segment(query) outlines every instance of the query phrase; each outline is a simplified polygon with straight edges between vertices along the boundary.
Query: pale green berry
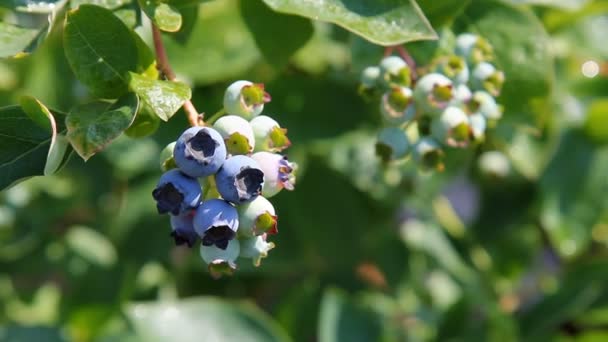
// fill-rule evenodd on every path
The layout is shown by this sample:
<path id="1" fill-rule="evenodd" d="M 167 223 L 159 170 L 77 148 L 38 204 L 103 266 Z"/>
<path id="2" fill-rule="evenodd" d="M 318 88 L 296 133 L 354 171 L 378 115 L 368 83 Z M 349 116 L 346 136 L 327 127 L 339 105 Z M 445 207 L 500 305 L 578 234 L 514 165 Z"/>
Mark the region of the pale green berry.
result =
<path id="1" fill-rule="evenodd" d="M 251 120 L 250 122 L 255 138 L 255 152 L 263 151 L 276 152 L 280 152 L 290 146 L 291 143 L 287 136 L 287 129 L 281 128 L 277 121 L 265 115 L 260 115 Z"/>
<path id="2" fill-rule="evenodd" d="M 419 79 L 414 90 L 414 99 L 419 111 L 420 111 L 424 114 L 435 116 L 439 114 L 450 104 L 454 97 L 454 89 L 453 82 L 445 76 L 437 73 L 430 73 Z"/>
<path id="3" fill-rule="evenodd" d="M 383 58 L 379 65 L 380 71 L 380 82 L 385 88 L 396 86 L 409 87 L 411 84 L 411 71 L 409 67 L 405 61 L 401 57 L 395 56 L 390 56 Z"/>
<path id="4" fill-rule="evenodd" d="M 387 127 L 380 131 L 377 139 L 376 148 L 377 154 L 385 161 L 395 160 L 403 158 L 407 155 L 410 149 L 410 145 L 409 140 L 404 130 L 396 127 Z"/>
<path id="5" fill-rule="evenodd" d="M 177 168 L 173 155 L 174 148 L 176 144 L 176 142 L 175 141 L 170 143 L 161 151 L 160 156 L 160 165 L 161 171 L 165 172 L 171 169 L 176 168 Z"/>
<path id="6" fill-rule="evenodd" d="M 431 126 L 432 135 L 439 141 L 447 145 L 454 147 L 466 147 L 469 143 L 471 135 L 471 129 L 468 116 L 465 112 L 458 107 L 452 106 L 448 106 L 438 118 L 433 119 Z"/>
<path id="7" fill-rule="evenodd" d="M 476 91 L 473 95 L 471 102 L 469 104 L 469 108 L 471 112 L 476 113 L 480 113 L 489 120 L 499 120 L 502 116 L 502 108 L 496 102 L 495 98 L 487 92 L 483 91 Z"/>
<path id="8" fill-rule="evenodd" d="M 456 54 L 466 59 L 469 64 L 473 65 L 479 63 L 494 60 L 494 55 L 493 48 L 489 42 L 483 38 L 471 33 L 464 33 L 457 36 L 455 50 Z"/>
<path id="9" fill-rule="evenodd" d="M 510 162 L 506 155 L 499 151 L 488 151 L 483 153 L 479 156 L 478 163 L 479 168 L 482 174 L 493 177 L 498 178 L 506 178 L 509 174 L 511 169 Z"/>
<path id="10" fill-rule="evenodd" d="M 228 87 L 225 93 L 223 102 L 225 110 L 227 114 L 240 116 L 246 119 L 250 119 L 260 114 L 264 108 L 264 104 L 270 101 L 270 97 L 268 93 L 265 92 L 263 84 L 255 84 L 249 81 L 241 80 L 233 83 Z"/>
<path id="11" fill-rule="evenodd" d="M 360 80 L 362 88 L 367 89 L 372 89 L 378 86 L 379 79 L 381 74 L 381 69 L 377 66 L 369 66 L 364 69 L 361 74 Z"/>
<path id="12" fill-rule="evenodd" d="M 475 66 L 472 73 L 471 84 L 473 89 L 478 90 L 484 90 L 494 96 L 498 96 L 502 89 L 504 81 L 504 73 L 501 71 L 496 69 L 495 66 L 489 63 L 483 62 Z"/>
<path id="13" fill-rule="evenodd" d="M 454 97 L 451 102 L 449 106 L 460 106 L 468 104 L 472 99 L 473 95 L 473 94 L 470 89 L 466 84 L 460 84 L 455 87 L 454 92 Z"/>
<path id="14" fill-rule="evenodd" d="M 469 124 L 471 132 L 472 139 L 476 142 L 482 142 L 485 138 L 485 134 L 487 127 L 487 119 L 480 113 L 475 113 L 468 116 L 469 120 Z"/>
<path id="15" fill-rule="evenodd" d="M 430 137 L 422 137 L 415 145 L 413 151 L 413 157 L 423 169 L 427 170 L 432 169 L 439 171 L 444 171 L 443 157 L 444 159 L 444 153 L 439 143 L 434 139 Z"/>
<path id="16" fill-rule="evenodd" d="M 394 87 L 383 95 L 380 102 L 380 109 L 384 120 L 391 125 L 400 125 L 406 122 L 412 121 L 416 115 L 416 110 L 413 104 L 413 93 L 411 89 L 406 87 Z"/>
<path id="17" fill-rule="evenodd" d="M 277 221 L 278 219 L 274 207 L 271 202 L 259 195 L 255 200 L 238 206 L 237 209 L 239 216 L 239 228 L 238 233 L 240 237 L 250 237 L 266 233 L 271 235 L 277 233 Z"/>
<path id="18" fill-rule="evenodd" d="M 227 150 L 230 155 L 245 155 L 250 153 L 253 151 L 255 144 L 255 139 L 253 129 L 248 121 L 239 116 L 233 115 L 228 115 L 220 118 L 213 124 L 213 128 L 221 135 L 224 140 Z"/>
<path id="19" fill-rule="evenodd" d="M 248 238 L 241 240 L 240 256 L 246 258 L 251 258 L 254 266 L 259 267 L 262 259 L 267 257 L 269 251 L 275 247 L 275 243 L 271 242 L 266 241 L 267 234 L 262 235 Z"/>
<path id="20" fill-rule="evenodd" d="M 213 278 L 218 278 L 224 275 L 232 275 L 237 267 L 235 262 L 240 253 L 240 244 L 238 239 L 233 239 L 229 241 L 226 249 L 221 249 L 214 245 L 209 246 L 201 245 L 200 250 L 200 254 L 202 258 L 208 265 L 209 271 Z"/>
<path id="21" fill-rule="evenodd" d="M 455 85 L 458 85 L 467 83 L 469 79 L 469 69 L 466 62 L 464 58 L 456 55 L 452 55 L 445 57 L 441 58 L 435 62 L 435 72 L 442 74 L 446 76 L 453 81 Z"/>

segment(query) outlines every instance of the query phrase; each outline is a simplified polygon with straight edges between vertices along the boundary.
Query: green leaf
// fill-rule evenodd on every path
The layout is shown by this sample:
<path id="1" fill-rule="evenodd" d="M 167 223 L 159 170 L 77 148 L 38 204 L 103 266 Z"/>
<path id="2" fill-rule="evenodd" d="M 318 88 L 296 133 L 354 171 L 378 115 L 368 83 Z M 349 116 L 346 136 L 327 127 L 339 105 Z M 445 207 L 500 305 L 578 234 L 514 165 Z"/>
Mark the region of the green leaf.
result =
<path id="1" fill-rule="evenodd" d="M 533 5 L 539 5 L 569 10 L 576 10 L 582 8 L 586 4 L 591 2 L 591 0 L 502 0 L 503 2 L 510 3 L 514 5 L 528 4 Z"/>
<path id="2" fill-rule="evenodd" d="M 344 291 L 332 288 L 325 291 L 322 299 L 318 323 L 319 331 L 318 333 L 320 342 L 336 342 L 347 341 L 352 342 L 379 341 L 381 336 L 381 330 L 380 317 L 376 315 L 368 309 L 350 300 Z"/>
<path id="3" fill-rule="evenodd" d="M 152 21 L 160 30 L 171 32 L 175 32 L 179 30 L 182 24 L 182 17 L 179 11 L 174 7 L 160 0 L 139 0 L 140 7 Z"/>
<path id="4" fill-rule="evenodd" d="M 125 132 L 126 135 L 133 138 L 140 138 L 145 137 L 152 134 L 159 128 L 160 124 L 160 120 L 158 116 L 146 105 L 142 104 L 136 116 L 134 121 Z"/>
<path id="5" fill-rule="evenodd" d="M 199 19 L 195 24 L 190 40 L 184 45 L 176 42 L 172 39 L 165 40 L 165 45 L 172 64 L 177 73 L 187 75 L 198 84 L 206 84 L 237 77 L 250 68 L 258 59 L 260 55 L 253 39 L 239 14 L 235 1 L 217 1 L 201 4 L 199 11 Z"/>
<path id="6" fill-rule="evenodd" d="M 65 114 L 55 114 L 59 117 L 56 120 L 50 110 L 43 104 L 35 98 L 29 96 L 25 96 L 20 99 L 20 104 L 22 108 L 31 119 L 42 128 L 52 133 L 51 141 L 48 154 L 47 159 L 43 173 L 45 175 L 51 175 L 58 171 L 67 161 L 72 151 L 64 134 L 57 134 L 66 132 L 65 122 L 64 124 Z"/>
<path id="7" fill-rule="evenodd" d="M 14 56 L 21 57 L 25 53 L 31 51 L 31 46 L 35 44 L 41 32 L 46 32 L 46 30 L 27 28 L 17 26 L 2 22 L 0 22 L 0 58 L 12 57 Z"/>
<path id="8" fill-rule="evenodd" d="M 86 4 L 94 5 L 108 9 L 113 10 L 118 8 L 131 2 L 131 0 L 71 0 L 70 3 L 71 8 L 76 8 L 81 5 Z"/>
<path id="9" fill-rule="evenodd" d="M 310 21 L 301 17 L 281 14 L 273 11 L 269 8 L 260 0 L 239 1 L 241 14 L 245 22 L 253 35 L 257 45 L 267 61 L 277 68 L 281 68 L 288 62 L 290 57 L 308 41 L 313 36 L 313 27 Z"/>
<path id="10" fill-rule="evenodd" d="M 198 20 L 199 16 L 199 11 L 198 4 L 184 7 L 177 7 L 180 13 L 182 18 L 182 24 L 180 29 L 176 32 L 170 36 L 177 42 L 182 45 L 186 44 L 190 37 Z"/>
<path id="11" fill-rule="evenodd" d="M 137 333 L 142 340 L 154 342 L 164 342 L 179 341 L 184 342 L 199 341 L 207 339 L 225 342 L 240 342 L 244 341 L 253 342 L 277 342 L 290 340 L 280 328 L 262 311 L 251 304 L 226 301 L 210 297 L 201 297 L 173 302 L 149 303 L 134 303 L 127 310 L 127 315 L 133 324 Z"/>
<path id="12" fill-rule="evenodd" d="M 414 1 L 392 0 L 379 1 L 351 0 L 303 1 L 297 0 L 262 0 L 276 11 L 303 16 L 316 20 L 331 22 L 347 29 L 359 35 L 372 42 L 383 45 L 395 45 L 411 41 L 437 39 L 436 34 L 418 6 Z"/>
<path id="13" fill-rule="evenodd" d="M 540 186 L 542 197 L 541 220 L 558 252 L 567 258 L 571 258 L 584 252 L 591 241 L 591 232 L 594 226 L 602 220 L 602 215 L 608 208 L 608 199 L 605 194 L 608 187 L 608 180 L 605 175 L 608 168 L 608 149 L 599 147 L 588 140 L 581 132 L 573 131 L 566 131 L 562 136 L 555 152 L 540 180 Z"/>
<path id="14" fill-rule="evenodd" d="M 598 144 L 608 144 L 608 123 L 608 98 L 602 98 L 591 103 L 587 112 L 584 128 L 586 136 L 594 142 Z"/>
<path id="15" fill-rule="evenodd" d="M 57 127 L 54 116 L 41 104 L 34 99 L 27 98 L 22 100 L 25 105 L 26 109 L 14 106 L 0 108 L 0 189 L 3 189 L 17 181 L 24 178 L 39 175 L 44 175 L 47 167 L 47 160 L 55 144 L 57 135 Z M 34 100 L 38 104 L 31 104 Z M 50 121 L 45 124 L 44 119 Z M 57 167 L 49 167 L 52 169 Z"/>
<path id="16" fill-rule="evenodd" d="M 503 69 L 506 78 L 502 97 L 506 99 L 506 106 L 512 106 L 519 105 L 534 97 L 545 97 L 551 92 L 554 80 L 554 61 L 550 49 L 549 38 L 540 21 L 530 9 L 509 6 L 493 1 L 488 1 L 480 5 L 469 6 L 466 11 L 467 22 L 471 23 L 470 30 L 480 34 L 492 43 L 496 56 L 496 64 Z"/>
<path id="17" fill-rule="evenodd" d="M 133 121 L 139 105 L 138 97 L 134 94 L 130 93 L 113 103 L 103 102 L 100 101 L 78 106 L 69 113 L 66 119 L 66 123 L 68 132 L 67 136 L 70 142 L 79 155 L 86 161 L 92 156 L 101 150 L 130 126 Z"/>
<path id="18" fill-rule="evenodd" d="M 102 234 L 90 228 L 83 226 L 74 226 L 69 229 L 65 237 L 67 245 L 70 248 L 77 254 L 86 260 L 94 264 L 104 267 L 109 267 L 116 263 L 117 259 L 117 251 L 111 242 Z"/>
<path id="19" fill-rule="evenodd" d="M 92 5 L 81 5 L 77 9 L 71 10 L 68 14 L 64 31 L 64 43 L 65 53 L 69 63 L 77 78 L 88 87 L 97 96 L 107 98 L 117 98 L 125 94 L 128 90 L 128 72 L 136 70 L 138 63 L 138 52 L 136 43 L 129 28 L 108 9 Z"/>
<path id="20" fill-rule="evenodd" d="M 170 81 L 154 80 L 131 72 L 130 77 L 130 88 L 139 95 L 141 99 L 158 117 L 164 121 L 168 121 L 179 109 L 185 102 L 191 98 L 191 90 L 187 85 L 180 82 Z"/>
<path id="21" fill-rule="evenodd" d="M 439 1 L 435 0 L 417 0 L 417 2 L 425 16 L 436 30 L 440 26 L 448 24 L 455 18 L 462 13 L 462 12 L 471 2 L 471 0 L 443 0 Z"/>

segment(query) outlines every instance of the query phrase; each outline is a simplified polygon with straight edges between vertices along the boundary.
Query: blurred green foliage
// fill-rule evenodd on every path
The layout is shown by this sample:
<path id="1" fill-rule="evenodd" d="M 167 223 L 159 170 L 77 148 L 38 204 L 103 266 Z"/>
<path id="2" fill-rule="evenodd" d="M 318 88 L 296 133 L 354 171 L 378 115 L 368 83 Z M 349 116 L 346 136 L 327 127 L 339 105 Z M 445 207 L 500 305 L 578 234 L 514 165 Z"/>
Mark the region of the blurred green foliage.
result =
<path id="1" fill-rule="evenodd" d="M 151 192 L 159 176 L 158 153 L 188 125 L 182 111 L 161 124 L 149 110 L 135 119 L 152 126 L 131 130 L 131 137 L 155 133 L 139 140 L 122 134 L 86 163 L 67 147 L 68 163 L 59 173 L 18 183 L 0 193 L 0 341 L 428 341 L 608 341 L 608 157 L 607 52 L 604 33 L 608 31 L 608 7 L 603 0 L 571 1 L 418 1 L 421 13 L 412 1 L 381 1 L 377 8 L 362 1 L 340 1 L 334 12 L 305 7 L 306 2 L 270 0 L 172 0 L 147 3 L 181 17 L 181 32 L 164 34 L 169 57 L 181 81 L 191 86 L 194 106 L 210 115 L 220 109 L 224 88 L 236 78 L 264 83 L 273 100 L 264 109 L 288 129 L 292 145 L 287 154 L 300 164 L 296 191 L 279 193 L 273 200 L 279 216 L 279 234 L 273 239 L 277 246 L 259 269 L 242 260 L 235 276 L 212 281 L 197 251 L 172 246 L 168 217 L 157 215 Z M 342 28 L 351 29 L 371 41 L 398 36 L 402 42 L 432 35 L 427 26 L 400 27 L 390 32 L 360 32 L 370 18 L 386 24 L 401 14 L 426 23 L 423 12 L 438 33 L 471 31 L 484 36 L 494 45 L 500 67 L 505 70 L 504 118 L 475 151 L 449 151 L 445 173 L 422 173 L 411 163 L 383 165 L 374 154 L 374 135 L 381 123 L 376 103 L 366 103 L 356 92 L 360 68 L 378 61 L 385 50 Z M 18 56 L 0 60 L 0 107 L 23 103 L 22 95 L 32 96 L 44 103 L 63 125 L 63 113 L 96 99 L 75 77 L 64 53 L 63 22 L 67 9 L 89 2 L 105 7 L 135 30 L 150 45 L 150 26 L 132 1 L 43 1 L 35 6 L 28 0 L 0 2 L 0 56 Z M 10 138 L 20 125 L 8 120 L 18 107 L 0 110 L 0 185 L 12 184 L 9 145 L 28 150 Z M 494 174 L 479 166 L 479 155 L 487 150 L 501 150 L 510 160 L 507 174 Z M 407 43 L 406 47 L 422 66 L 438 48 L 435 40 Z M 23 12 L 23 8 L 45 13 L 44 3 L 58 7 L 47 32 L 46 15 Z M 45 164 L 23 163 L 24 176 L 44 173 Z M 33 140 L 45 141 L 50 137 L 32 122 Z M 141 41 L 126 39 L 126 47 L 142 55 Z"/>

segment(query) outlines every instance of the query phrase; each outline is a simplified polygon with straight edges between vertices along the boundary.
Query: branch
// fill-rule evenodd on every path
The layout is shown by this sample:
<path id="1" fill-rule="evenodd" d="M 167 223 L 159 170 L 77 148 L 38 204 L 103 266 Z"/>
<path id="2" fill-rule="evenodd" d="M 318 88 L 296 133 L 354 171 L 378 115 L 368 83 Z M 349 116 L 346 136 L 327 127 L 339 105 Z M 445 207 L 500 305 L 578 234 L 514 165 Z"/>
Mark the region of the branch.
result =
<path id="1" fill-rule="evenodd" d="M 172 81 L 176 81 L 176 76 L 170 65 L 162 39 L 160 30 L 152 23 L 152 30 L 158 70 L 164 75 L 167 80 Z M 203 114 L 201 113 L 200 115 L 190 100 L 188 100 L 183 104 L 183 108 L 187 116 L 189 122 L 191 126 L 197 126 L 203 123 Z"/>
<path id="2" fill-rule="evenodd" d="M 416 70 L 416 63 L 414 59 L 409 53 L 406 49 L 406 48 L 400 45 L 396 46 L 397 50 L 401 56 L 409 66 L 411 70 L 411 74 L 414 81 L 417 77 Z"/>

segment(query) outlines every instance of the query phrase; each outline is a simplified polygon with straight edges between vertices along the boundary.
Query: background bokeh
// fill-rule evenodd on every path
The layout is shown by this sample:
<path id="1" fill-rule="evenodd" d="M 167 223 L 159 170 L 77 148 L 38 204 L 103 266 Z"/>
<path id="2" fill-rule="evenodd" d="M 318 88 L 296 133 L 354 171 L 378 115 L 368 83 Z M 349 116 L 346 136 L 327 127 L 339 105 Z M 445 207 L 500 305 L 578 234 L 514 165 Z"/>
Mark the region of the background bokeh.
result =
<path id="1" fill-rule="evenodd" d="M 505 94 L 499 99 L 506 113 L 486 143 L 473 150 L 448 150 L 445 172 L 423 173 L 411 162 L 383 165 L 374 154 L 375 135 L 381 124 L 377 103 L 364 101 L 357 93 L 359 73 L 364 66 L 378 63 L 384 50 L 334 25 L 314 21 L 312 38 L 289 59 L 263 56 L 257 44 L 271 45 L 281 55 L 280 39 L 274 42 L 272 22 L 256 22 L 270 27 L 261 44 L 244 21 L 263 4 L 252 0 L 217 0 L 203 3 L 186 44 L 165 36 L 170 59 L 179 78 L 191 84 L 195 108 L 210 115 L 220 109 L 224 89 L 236 78 L 264 83 L 273 100 L 264 109 L 288 129 L 293 146 L 286 153 L 299 164 L 296 191 L 284 191 L 271 199 L 279 215 L 279 234 L 271 238 L 277 246 L 257 269 L 243 259 L 235 276 L 212 280 L 197 250 L 174 246 L 167 216 L 158 216 L 151 193 L 160 175 L 158 155 L 164 146 L 175 139 L 188 124 L 181 111 L 149 137 L 136 139 L 123 136 L 85 163 L 75 154 L 58 174 L 26 180 L 0 192 L 0 341 L 151 341 L 155 339 L 181 341 L 513 341 L 517 340 L 608 341 L 608 148 L 608 44 L 608 4 L 604 1 L 556 1 L 560 6 L 513 7 L 490 1 L 463 1 L 458 11 L 447 11 L 434 1 L 418 1 L 437 30 L 474 31 L 487 37 L 495 47 L 506 76 Z M 31 56 L 0 61 L 0 106 L 17 103 L 20 95 L 33 95 L 51 108 L 66 112 L 91 98 L 86 89 L 76 81 L 63 53 L 61 31 L 57 28 Z M 486 150 L 499 150 L 510 159 L 508 173 L 493 172 L 492 165 L 480 165 L 478 156 Z M 420 66 L 429 61 L 437 45 L 431 41 L 405 45 Z M 518 44 L 525 37 L 533 37 L 531 46 Z M 514 3 L 551 3 L 547 1 L 504 1 Z M 149 42 L 149 26 L 139 31 Z M 10 12 L 0 9 L 0 18 Z"/>

